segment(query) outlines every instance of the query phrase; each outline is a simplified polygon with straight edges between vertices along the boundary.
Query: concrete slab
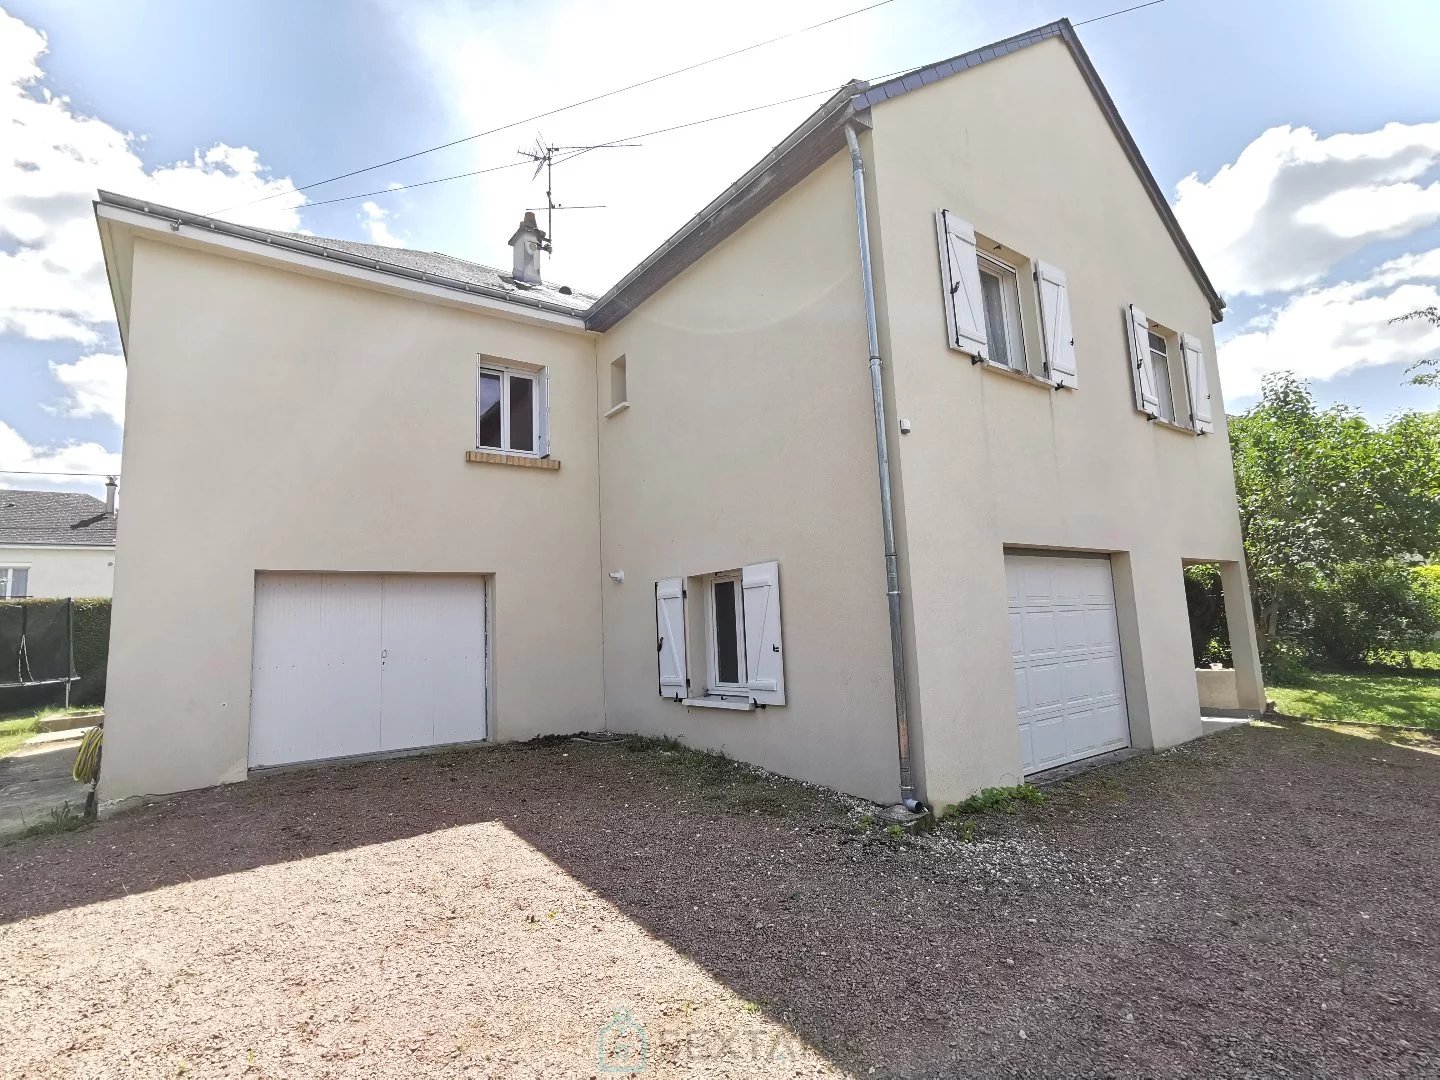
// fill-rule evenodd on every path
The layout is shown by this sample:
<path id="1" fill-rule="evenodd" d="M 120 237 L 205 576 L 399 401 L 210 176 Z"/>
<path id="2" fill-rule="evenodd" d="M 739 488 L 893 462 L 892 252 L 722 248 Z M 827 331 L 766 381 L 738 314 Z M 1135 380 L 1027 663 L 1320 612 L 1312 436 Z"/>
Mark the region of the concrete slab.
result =
<path id="1" fill-rule="evenodd" d="M 47 818 L 52 810 L 58 810 L 68 802 L 78 812 L 83 812 L 90 785 L 75 782 L 71 776 L 79 741 L 73 740 L 43 745 L 0 759 L 0 841 L 16 836 L 29 826 Z"/>
<path id="2" fill-rule="evenodd" d="M 83 727 L 44 732 L 35 735 L 26 740 L 23 746 L 28 747 L 41 747 L 71 742 L 77 743 L 96 726 L 94 725 Z"/>

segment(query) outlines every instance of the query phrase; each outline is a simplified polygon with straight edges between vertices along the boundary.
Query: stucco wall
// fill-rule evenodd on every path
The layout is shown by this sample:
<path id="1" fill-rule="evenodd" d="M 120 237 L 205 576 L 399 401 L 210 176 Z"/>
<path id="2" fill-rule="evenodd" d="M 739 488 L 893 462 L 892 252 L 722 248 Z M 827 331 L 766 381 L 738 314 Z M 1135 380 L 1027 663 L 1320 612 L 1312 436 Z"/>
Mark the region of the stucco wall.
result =
<path id="1" fill-rule="evenodd" d="M 597 414 L 611 408 L 610 363 L 625 355 L 630 408 L 600 422 L 604 569 L 625 571 L 624 584 L 604 584 L 607 721 L 616 730 L 682 736 L 687 742 L 876 799 L 895 800 L 897 767 L 867 353 L 848 162 L 840 154 L 699 261 L 600 340 Z M 707 573 L 777 559 L 781 584 L 787 705 L 747 713 L 691 708 L 660 699 L 657 688 L 654 584 L 659 578 Z M 703 649 L 691 633 L 691 677 L 696 693 L 704 693 Z M 701 599 L 691 591 L 692 629 Z"/>
<path id="2" fill-rule="evenodd" d="M 872 172 L 872 233 L 882 285 L 883 342 L 894 414 L 912 420 L 913 434 L 894 437 L 911 626 L 913 700 L 919 721 L 924 788 L 931 800 L 942 801 L 1021 775 L 1002 568 L 1005 546 L 1113 552 L 1133 743 L 1165 747 L 1201 734 L 1182 578 L 1182 559 L 1241 560 L 1241 541 L 1208 305 L 1062 43 L 1051 40 L 876 106 L 865 149 Z M 1006 246 L 1058 266 L 1068 275 L 1080 387 L 1059 392 L 988 370 L 947 347 L 934 220 L 939 208 L 947 208 Z M 1203 339 L 1213 398 L 1215 433 L 1201 437 L 1151 424 L 1135 411 L 1121 311 L 1133 301 L 1160 323 Z"/>
<path id="3" fill-rule="evenodd" d="M 254 579 L 257 570 L 468 572 L 493 574 L 491 736 L 502 740 L 599 726 L 601 719 L 594 338 L 486 316 L 142 240 L 135 247 L 124 458 L 125 508 L 120 524 L 108 691 L 104 799 L 240 780 L 246 773 Z M 465 462 L 465 451 L 474 447 L 476 361 L 479 353 L 550 367 L 552 453 L 563 465 L 558 472 Z"/>
<path id="4" fill-rule="evenodd" d="M 113 549 L 0 546 L 0 566 L 29 566 L 27 593 L 33 597 L 102 597 L 112 595 L 115 553 Z"/>

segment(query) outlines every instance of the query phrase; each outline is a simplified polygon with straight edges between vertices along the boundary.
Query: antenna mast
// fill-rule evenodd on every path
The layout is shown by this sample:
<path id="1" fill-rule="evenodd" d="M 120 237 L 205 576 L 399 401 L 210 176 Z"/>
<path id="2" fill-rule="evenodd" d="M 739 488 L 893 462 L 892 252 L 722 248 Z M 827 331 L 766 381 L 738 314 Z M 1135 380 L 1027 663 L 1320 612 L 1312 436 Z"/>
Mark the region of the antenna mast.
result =
<path id="1" fill-rule="evenodd" d="M 560 159 L 560 163 L 592 150 L 641 146 L 639 143 L 611 143 L 576 146 L 547 144 L 542 135 L 538 135 L 532 149 L 520 148 L 517 153 L 536 162 L 532 180 L 537 178 L 543 169 L 546 176 L 546 207 L 526 208 L 531 211 L 546 210 L 546 239 L 543 250 L 553 251 L 553 213 L 557 210 L 572 210 L 604 208 L 604 204 L 574 205 L 569 206 L 557 203 L 553 197 L 553 169 L 556 153 L 563 153 L 568 155 Z"/>

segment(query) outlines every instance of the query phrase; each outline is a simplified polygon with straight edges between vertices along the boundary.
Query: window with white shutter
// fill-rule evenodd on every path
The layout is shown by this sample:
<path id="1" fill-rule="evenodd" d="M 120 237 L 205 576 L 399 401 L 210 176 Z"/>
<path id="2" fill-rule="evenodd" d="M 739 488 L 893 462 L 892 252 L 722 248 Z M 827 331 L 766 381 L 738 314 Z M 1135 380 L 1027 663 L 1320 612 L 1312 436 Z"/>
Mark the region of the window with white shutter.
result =
<path id="1" fill-rule="evenodd" d="M 670 578 L 657 582 L 655 588 L 658 667 L 658 691 L 662 697 L 683 700 L 688 694 L 685 606 L 686 591 L 684 579 Z"/>
<path id="2" fill-rule="evenodd" d="M 1190 403 L 1191 425 L 1198 434 L 1210 433 L 1213 429 L 1211 398 L 1203 350 L 1199 338 L 1185 333 L 1180 339 Z"/>
<path id="3" fill-rule="evenodd" d="M 769 562 L 743 567 L 742 574 L 747 686 L 756 704 L 785 705 L 785 698 L 778 562 Z"/>
<path id="4" fill-rule="evenodd" d="M 945 210 L 935 213 L 939 243 L 944 306 L 950 347 L 982 359 L 989 359 L 980 271 L 975 232 L 971 224 Z"/>
<path id="5" fill-rule="evenodd" d="M 1160 417 L 1160 404 L 1155 382 L 1153 363 L 1149 347 L 1149 320 L 1144 312 L 1132 304 L 1126 310 L 1127 339 L 1129 346 L 1129 362 L 1134 390 L 1136 408 L 1150 417 Z"/>
<path id="6" fill-rule="evenodd" d="M 1078 381 L 1068 288 L 1065 274 L 1058 268 L 1037 260 L 1035 274 L 1038 294 L 1044 353 L 1048 376 L 1059 386 L 1075 387 Z"/>

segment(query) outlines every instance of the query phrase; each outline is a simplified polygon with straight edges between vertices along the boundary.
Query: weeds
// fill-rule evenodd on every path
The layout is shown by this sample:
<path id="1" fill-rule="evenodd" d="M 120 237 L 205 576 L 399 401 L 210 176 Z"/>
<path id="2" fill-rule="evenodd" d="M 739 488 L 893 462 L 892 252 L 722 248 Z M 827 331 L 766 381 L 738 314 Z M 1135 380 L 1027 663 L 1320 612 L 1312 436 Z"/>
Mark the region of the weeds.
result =
<path id="1" fill-rule="evenodd" d="M 997 787 L 985 788 L 960 803 L 948 805 L 940 816 L 941 821 L 953 820 L 959 816 L 989 813 L 996 811 L 1013 812 L 1016 803 L 1039 804 L 1046 797 L 1033 785 L 1023 783 L 1012 787 Z"/>
<path id="2" fill-rule="evenodd" d="M 60 807 L 51 809 L 48 813 L 47 817 L 30 825 L 21 834 L 21 839 L 67 833 L 86 827 L 90 824 L 90 819 L 67 802 Z"/>

